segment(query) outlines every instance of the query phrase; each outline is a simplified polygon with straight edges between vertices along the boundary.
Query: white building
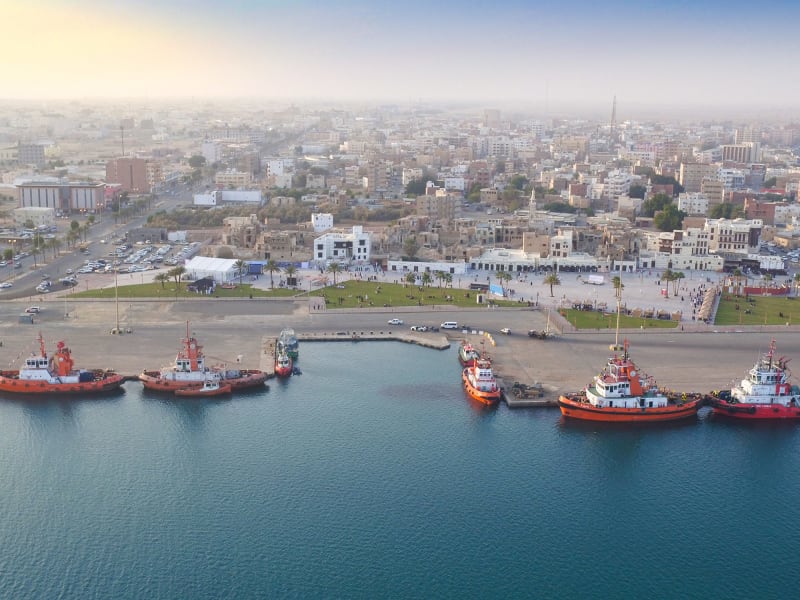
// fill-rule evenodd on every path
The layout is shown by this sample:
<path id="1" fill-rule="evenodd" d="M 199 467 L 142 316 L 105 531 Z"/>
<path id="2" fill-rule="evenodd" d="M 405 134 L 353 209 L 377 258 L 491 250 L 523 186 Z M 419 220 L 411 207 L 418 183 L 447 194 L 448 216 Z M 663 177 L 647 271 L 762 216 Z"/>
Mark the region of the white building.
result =
<path id="1" fill-rule="evenodd" d="M 196 206 L 217 206 L 223 204 L 250 205 L 262 206 L 263 202 L 263 198 L 260 191 L 256 190 L 216 190 L 205 194 L 195 194 L 193 198 L 193 204 Z"/>
<path id="2" fill-rule="evenodd" d="M 750 253 L 757 253 L 764 221 L 760 219 L 747 220 L 743 219 L 707 219 L 703 228 L 709 235 L 709 251 L 712 252 L 745 254 Z"/>
<path id="3" fill-rule="evenodd" d="M 406 273 L 411 272 L 420 274 L 425 272 L 434 273 L 438 271 L 455 275 L 465 275 L 467 268 L 467 263 L 463 261 L 455 262 L 415 261 L 391 260 L 387 262 L 387 268 L 389 272 L 398 273 Z"/>
<path id="4" fill-rule="evenodd" d="M 362 226 L 353 226 L 352 232 L 331 231 L 319 237 L 314 240 L 314 258 L 318 263 L 339 262 L 369 262 L 371 249 L 370 234 L 364 232 Z"/>
<path id="5" fill-rule="evenodd" d="M 608 198 L 614 200 L 621 196 L 627 196 L 629 192 L 632 181 L 632 176 L 628 173 L 619 170 L 615 170 L 608 173 L 605 182 L 605 189 Z"/>
<path id="6" fill-rule="evenodd" d="M 46 207 L 24 207 L 15 209 L 13 212 L 15 227 L 19 229 L 25 228 L 25 223 L 29 222 L 33 223 L 33 228 L 41 228 L 50 227 L 55 225 L 55 209 Z"/>
<path id="7" fill-rule="evenodd" d="M 690 193 L 683 193 L 679 195 L 678 204 L 678 209 L 689 215 L 708 215 L 709 199 L 704 193 L 698 192 L 692 192 Z"/>
<path id="8" fill-rule="evenodd" d="M 219 283 L 224 283 L 233 281 L 238 278 L 238 272 L 235 266 L 236 260 L 232 259 L 226 259 L 197 256 L 190 259 L 184 265 L 186 272 L 192 280 L 208 277 Z"/>
<path id="9" fill-rule="evenodd" d="M 311 222 L 315 233 L 321 233 L 333 228 L 334 218 L 332 214 L 328 213 L 313 213 L 311 216 Z"/>

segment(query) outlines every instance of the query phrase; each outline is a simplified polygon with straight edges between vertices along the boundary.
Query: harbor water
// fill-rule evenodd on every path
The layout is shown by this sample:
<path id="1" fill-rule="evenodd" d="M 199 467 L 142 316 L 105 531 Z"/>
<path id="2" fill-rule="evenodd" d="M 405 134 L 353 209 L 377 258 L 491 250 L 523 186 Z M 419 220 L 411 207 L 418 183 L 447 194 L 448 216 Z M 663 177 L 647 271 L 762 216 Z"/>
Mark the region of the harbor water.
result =
<path id="1" fill-rule="evenodd" d="M 0 399 L 0 598 L 411 598 L 786 598 L 793 594 L 800 528 L 795 514 L 800 491 L 800 428 L 787 424 L 730 423 L 705 415 L 685 423 L 642 427 L 565 424 L 556 409 L 520 410 L 484 408 L 467 399 L 461 387 L 455 348 L 441 352 L 393 342 L 356 343 L 302 343 L 299 376 L 270 383 L 269 390 L 239 394 L 230 399 L 183 400 L 142 391 L 140 383 L 127 383 L 123 394 L 87 401 Z"/>

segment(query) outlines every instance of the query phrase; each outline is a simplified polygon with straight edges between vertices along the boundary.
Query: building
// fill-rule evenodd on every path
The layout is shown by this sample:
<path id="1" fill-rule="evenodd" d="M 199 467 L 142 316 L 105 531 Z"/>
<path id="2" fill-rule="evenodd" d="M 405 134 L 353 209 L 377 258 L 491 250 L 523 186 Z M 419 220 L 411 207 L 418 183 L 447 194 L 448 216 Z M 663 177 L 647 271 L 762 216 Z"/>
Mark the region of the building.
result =
<path id="1" fill-rule="evenodd" d="M 319 263 L 338 262 L 369 262 L 370 258 L 371 244 L 369 233 L 365 233 L 362 226 L 353 226 L 352 231 L 348 233 L 340 231 L 331 231 L 322 235 L 314 240 L 314 260 Z"/>
<path id="2" fill-rule="evenodd" d="M 13 214 L 15 227 L 19 230 L 30 226 L 42 229 L 49 228 L 55 226 L 55 211 L 53 208 L 41 207 L 23 207 L 14 209 Z"/>
<path id="3" fill-rule="evenodd" d="M 148 177 L 148 173 L 147 160 L 140 158 L 118 158 L 106 162 L 106 182 L 112 184 L 119 184 L 121 192 L 127 192 L 131 194 L 145 194 L 150 193 L 151 187 Z"/>
<path id="4" fill-rule="evenodd" d="M 707 215 L 709 207 L 709 200 L 707 196 L 701 192 L 695 192 L 691 193 L 683 193 L 679 195 L 678 202 L 678 210 L 682 211 L 689 215 Z"/>
<path id="5" fill-rule="evenodd" d="M 447 194 L 437 194 L 435 195 L 422 195 L 417 197 L 416 202 L 416 214 L 419 216 L 426 216 L 432 221 L 448 227 L 456 218 L 460 217 L 461 211 L 461 200 L 459 196 Z"/>
<path id="6" fill-rule="evenodd" d="M 195 194 L 193 198 L 193 204 L 196 206 L 216 206 L 224 204 L 237 205 L 248 205 L 258 207 L 263 204 L 263 198 L 261 192 L 257 190 L 217 190 L 204 194 Z"/>
<path id="7" fill-rule="evenodd" d="M 39 144 L 25 144 L 19 143 L 17 147 L 17 161 L 19 165 L 30 165 L 38 167 L 41 167 L 45 165 L 45 157 L 44 146 Z"/>
<path id="8" fill-rule="evenodd" d="M 744 254 L 757 252 L 763 227 L 763 221 L 759 219 L 746 220 L 742 219 L 706 219 L 704 230 L 708 233 L 709 247 L 709 252 L 720 253 L 733 253 Z"/>
<path id="9" fill-rule="evenodd" d="M 681 163 L 679 175 L 679 182 L 684 188 L 684 192 L 700 192 L 703 180 L 707 178 L 711 179 L 718 180 L 719 167 L 717 165 L 700 163 Z"/>
<path id="10" fill-rule="evenodd" d="M 254 248 L 258 240 L 261 229 L 256 214 L 247 216 L 227 217 L 223 219 L 223 224 L 222 243 L 239 248 Z"/>
<path id="11" fill-rule="evenodd" d="M 246 188 L 252 183 L 252 176 L 250 172 L 241 171 L 231 169 L 219 172 L 215 176 L 215 184 L 220 187 L 235 189 Z"/>
<path id="12" fill-rule="evenodd" d="M 747 164 L 756 162 L 760 162 L 761 157 L 760 146 L 759 142 L 745 142 L 736 144 L 722 145 L 722 160 L 727 161 Z"/>
<path id="13" fill-rule="evenodd" d="M 94 212 L 103 208 L 105 204 L 105 184 L 101 182 L 55 182 L 28 182 L 17 185 L 19 197 L 19 207 L 36 207 L 53 209 L 58 214 L 74 212 Z"/>
<path id="14" fill-rule="evenodd" d="M 311 221 L 313 229 L 315 233 L 321 233 L 333 228 L 334 218 L 332 214 L 328 213 L 313 213 L 311 216 Z"/>

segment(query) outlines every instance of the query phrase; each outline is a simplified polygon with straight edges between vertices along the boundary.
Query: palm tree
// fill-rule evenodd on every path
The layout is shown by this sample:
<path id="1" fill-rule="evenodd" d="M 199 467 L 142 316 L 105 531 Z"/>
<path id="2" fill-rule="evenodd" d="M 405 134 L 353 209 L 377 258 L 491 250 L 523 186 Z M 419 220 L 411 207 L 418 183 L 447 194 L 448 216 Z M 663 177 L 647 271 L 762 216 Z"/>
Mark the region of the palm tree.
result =
<path id="1" fill-rule="evenodd" d="M 167 274 L 170 278 L 174 278 L 176 285 L 176 299 L 180 289 L 180 283 L 182 276 L 186 273 L 186 269 L 183 265 L 178 265 L 169 270 Z"/>
<path id="2" fill-rule="evenodd" d="M 338 262 L 331 262 L 325 270 L 333 275 L 333 285 L 336 286 L 336 277 L 337 273 L 341 272 L 341 268 Z"/>
<path id="3" fill-rule="evenodd" d="M 736 282 L 736 296 L 741 296 L 741 282 L 743 275 L 742 271 L 737 267 L 732 274 Z"/>
<path id="4" fill-rule="evenodd" d="M 429 286 L 432 282 L 432 277 L 429 271 L 424 271 L 421 277 L 421 281 L 424 287 L 425 286 Z"/>
<path id="5" fill-rule="evenodd" d="M 673 291 L 673 296 L 678 296 L 678 291 L 679 285 L 681 280 L 685 278 L 685 274 L 680 271 L 673 273 L 673 284 L 674 282 Z"/>
<path id="6" fill-rule="evenodd" d="M 554 295 L 553 291 L 553 287 L 561 284 L 560 280 L 557 273 L 551 273 L 544 278 L 544 284 L 550 286 L 550 296 L 553 297 Z"/>
<path id="7" fill-rule="evenodd" d="M 80 228 L 83 237 L 83 241 L 86 241 L 88 232 L 90 227 L 90 225 L 88 222 L 83 224 Z"/>
<path id="8" fill-rule="evenodd" d="M 297 270 L 294 264 L 290 263 L 284 270 L 287 280 L 287 285 L 289 285 L 289 281 L 293 281 L 296 286 L 296 276 Z"/>
<path id="9" fill-rule="evenodd" d="M 669 298 L 669 283 L 675 280 L 675 273 L 671 269 L 667 268 L 662 275 L 661 278 L 666 284 L 665 290 L 666 288 L 667 293 L 666 297 Z"/>
<path id="10" fill-rule="evenodd" d="M 405 281 L 409 284 L 414 285 L 416 281 L 416 275 L 415 273 L 411 271 L 407 273 L 405 277 Z"/>
<path id="11" fill-rule="evenodd" d="M 441 285 L 443 278 L 444 273 L 440 270 L 436 270 L 435 272 L 434 270 L 433 276 L 436 280 L 438 283 L 438 287 L 441 287 Z"/>
<path id="12" fill-rule="evenodd" d="M 505 271 L 496 271 L 495 274 L 496 279 L 499 281 L 504 298 L 505 296 L 506 289 L 504 285 L 513 279 L 511 274 Z"/>
<path id="13" fill-rule="evenodd" d="M 51 241 L 51 246 L 53 250 L 54 254 L 54 259 L 57 258 L 58 254 L 60 251 L 62 247 L 62 241 L 59 237 L 54 237 Z"/>
<path id="14" fill-rule="evenodd" d="M 70 229 L 66 235 L 66 241 L 69 246 L 74 247 L 75 244 L 80 235 L 76 230 Z"/>
<path id="15" fill-rule="evenodd" d="M 239 258 L 234 264 L 234 268 L 235 268 L 239 278 L 240 284 L 241 285 L 243 281 L 243 276 L 247 271 L 249 267 L 247 262 Z"/>
<path id="16" fill-rule="evenodd" d="M 154 281 L 161 283 L 162 289 L 164 289 L 165 285 L 166 282 L 170 280 L 171 275 L 167 272 L 161 272 L 154 276 Z"/>
<path id="17" fill-rule="evenodd" d="M 452 287 L 452 283 L 453 277 L 451 273 L 447 272 L 445 272 L 444 274 L 443 272 L 443 277 L 445 284 L 446 287 L 450 286 L 451 287 Z"/>
<path id="18" fill-rule="evenodd" d="M 280 270 L 280 268 L 277 263 L 274 259 L 269 259 L 267 263 L 262 267 L 270 273 L 270 282 L 271 288 L 274 288 L 274 284 L 273 273 Z"/>

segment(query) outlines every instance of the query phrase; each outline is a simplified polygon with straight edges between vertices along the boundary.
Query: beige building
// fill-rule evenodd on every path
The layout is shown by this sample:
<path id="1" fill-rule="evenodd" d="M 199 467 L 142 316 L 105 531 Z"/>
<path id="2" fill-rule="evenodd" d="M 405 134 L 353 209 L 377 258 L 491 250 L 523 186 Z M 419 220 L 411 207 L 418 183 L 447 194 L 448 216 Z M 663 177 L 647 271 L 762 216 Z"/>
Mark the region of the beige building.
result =
<path id="1" fill-rule="evenodd" d="M 426 195 L 418 196 L 416 202 L 416 214 L 419 216 L 425 216 L 429 217 L 431 221 L 449 228 L 452 224 L 454 219 L 460 217 L 461 209 L 461 200 L 459 196 L 444 194 Z"/>
<path id="2" fill-rule="evenodd" d="M 219 171 L 215 176 L 215 183 L 217 186 L 236 189 L 249 187 L 252 181 L 252 173 L 234 170 Z"/>
<path id="3" fill-rule="evenodd" d="M 701 163 L 681 163 L 679 175 L 679 182 L 684 188 L 685 192 L 700 192 L 703 180 L 706 179 L 717 179 L 719 170 L 717 165 Z"/>
<path id="4" fill-rule="evenodd" d="M 227 217 L 223 219 L 223 229 L 222 238 L 223 244 L 234 246 L 238 248 L 246 248 L 250 249 L 254 248 L 258 240 L 261 228 L 256 215 L 254 214 L 244 217 Z"/>

